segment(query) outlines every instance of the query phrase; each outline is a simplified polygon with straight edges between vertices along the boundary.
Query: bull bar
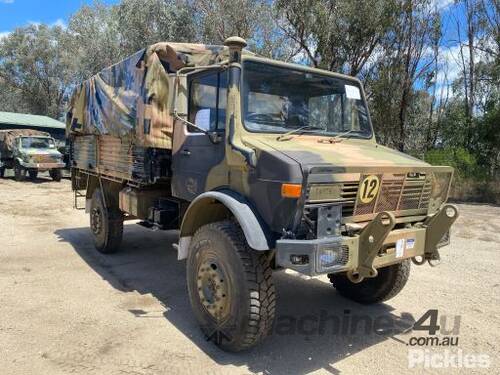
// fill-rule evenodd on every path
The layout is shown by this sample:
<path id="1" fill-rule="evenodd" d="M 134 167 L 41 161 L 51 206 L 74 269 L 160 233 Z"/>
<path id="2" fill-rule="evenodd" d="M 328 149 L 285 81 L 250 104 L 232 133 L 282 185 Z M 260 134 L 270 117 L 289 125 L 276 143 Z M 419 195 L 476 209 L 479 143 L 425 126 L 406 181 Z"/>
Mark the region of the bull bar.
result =
<path id="1" fill-rule="evenodd" d="M 356 235 L 352 236 L 344 236 L 340 235 L 327 238 L 309 240 L 281 239 L 276 242 L 276 263 L 283 267 L 291 269 L 310 276 L 325 274 L 346 272 L 347 277 L 354 282 L 360 282 L 365 278 L 376 277 L 378 273 L 376 269 L 400 262 L 409 258 L 416 259 L 420 257 L 421 261 L 415 261 L 420 265 L 426 260 L 430 262 L 439 260 L 438 247 L 443 246 L 442 240 L 447 234 L 451 226 L 458 216 L 457 207 L 451 204 L 445 204 L 434 214 L 429 216 L 421 223 L 410 228 L 394 229 L 396 220 L 391 212 L 381 212 Z"/>

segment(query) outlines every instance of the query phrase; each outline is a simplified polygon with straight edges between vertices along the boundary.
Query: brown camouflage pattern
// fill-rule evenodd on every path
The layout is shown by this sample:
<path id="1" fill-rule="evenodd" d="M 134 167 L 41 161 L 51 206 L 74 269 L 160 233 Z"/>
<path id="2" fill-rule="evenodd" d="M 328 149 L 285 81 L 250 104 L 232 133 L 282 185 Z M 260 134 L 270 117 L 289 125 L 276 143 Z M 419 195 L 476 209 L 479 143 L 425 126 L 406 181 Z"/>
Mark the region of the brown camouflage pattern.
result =
<path id="1" fill-rule="evenodd" d="M 32 136 L 51 137 L 49 133 L 40 131 L 32 129 L 7 129 L 3 130 L 0 130 L 0 153 L 3 149 L 4 152 L 11 152 L 16 148 L 15 141 L 16 139 L 23 136 L 27 137 Z"/>
<path id="2" fill-rule="evenodd" d="M 179 69 L 189 66 L 208 66 L 228 59 L 228 47 L 198 44 L 162 42 L 150 46 L 95 75 L 75 89 L 68 108 L 67 135 L 109 135 L 121 138 L 128 137 L 130 142 L 140 146 L 170 149 L 172 145 L 173 119 L 172 112 L 173 76 Z"/>

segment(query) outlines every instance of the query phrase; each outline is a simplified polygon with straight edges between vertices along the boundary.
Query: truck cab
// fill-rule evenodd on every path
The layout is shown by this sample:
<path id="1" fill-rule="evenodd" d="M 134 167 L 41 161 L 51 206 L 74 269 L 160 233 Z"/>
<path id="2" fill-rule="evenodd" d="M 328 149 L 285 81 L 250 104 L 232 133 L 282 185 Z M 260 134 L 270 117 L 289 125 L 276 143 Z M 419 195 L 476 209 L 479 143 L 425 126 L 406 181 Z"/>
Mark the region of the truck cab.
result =
<path id="1" fill-rule="evenodd" d="M 355 78 L 298 65 L 279 62 L 250 55 L 241 55 L 237 65 L 223 70 L 208 70 L 185 75 L 185 91 L 188 95 L 181 112 L 186 113 L 174 130 L 172 194 L 192 202 L 212 191 L 228 191 L 244 200 L 263 227 L 261 242 L 274 249 L 276 264 L 310 275 L 343 273 L 353 282 L 360 282 L 365 278 L 376 277 L 378 268 L 416 257 L 437 262 L 439 257 L 437 248 L 447 244 L 449 227 L 458 213 L 453 205 L 445 205 L 453 173 L 452 168 L 432 166 L 418 159 L 380 145 L 376 141 L 361 83 Z M 188 243 L 198 225 L 186 217 L 181 232 L 181 254 L 189 253 L 182 245 Z M 203 222 L 204 212 L 193 204 L 196 220 Z M 258 247 L 256 236 L 249 231 L 247 238 Z M 212 133 L 212 137 L 205 135 L 202 130 Z"/>
<path id="2" fill-rule="evenodd" d="M 95 91 L 127 93 L 119 108 L 123 108 L 136 89 L 139 104 L 128 109 L 136 117 L 123 123 L 123 128 L 135 133 L 134 137 L 123 137 L 114 122 L 94 121 L 96 113 L 103 112 L 103 120 L 113 113 L 113 99 L 86 97 L 90 91 L 82 87 L 73 101 L 68 124 L 72 146 L 72 178 L 75 191 L 83 189 L 96 248 L 103 253 L 115 252 L 120 247 L 124 219 L 139 219 L 141 224 L 152 229 L 179 229 L 178 259 L 186 259 L 188 292 L 194 313 L 206 337 L 224 337 L 217 344 L 227 350 L 236 351 L 246 349 L 260 342 L 270 330 L 274 317 L 276 295 L 272 279 L 273 269 L 286 268 L 311 276 L 326 275 L 339 293 L 359 303 L 380 303 L 393 297 L 402 290 L 409 276 L 410 264 L 439 263 L 439 249 L 449 243 L 449 229 L 458 216 L 457 208 L 447 202 L 453 171 L 451 167 L 430 165 L 420 160 L 380 145 L 376 141 L 362 84 L 357 78 L 303 66 L 262 58 L 244 50 L 246 42 L 237 36 L 226 40 L 224 47 L 164 43 L 153 46 L 105 72 L 88 85 L 116 84 L 121 76 L 126 86 L 137 76 L 145 86 L 105 87 Z M 150 137 L 155 137 L 163 148 L 147 148 Z M 94 106 L 99 102 L 105 103 L 102 109 Z"/>

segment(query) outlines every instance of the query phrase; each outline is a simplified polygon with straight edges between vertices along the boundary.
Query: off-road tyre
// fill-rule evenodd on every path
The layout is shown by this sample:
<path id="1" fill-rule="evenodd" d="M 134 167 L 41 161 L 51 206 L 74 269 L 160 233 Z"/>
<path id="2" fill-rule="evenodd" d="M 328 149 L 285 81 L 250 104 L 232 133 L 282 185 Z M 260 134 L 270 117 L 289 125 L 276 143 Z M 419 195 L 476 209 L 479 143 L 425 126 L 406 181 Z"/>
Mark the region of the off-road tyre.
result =
<path id="1" fill-rule="evenodd" d="M 28 173 L 31 180 L 35 180 L 36 179 L 38 175 L 38 171 L 36 170 L 28 170 Z"/>
<path id="2" fill-rule="evenodd" d="M 397 295 L 404 287 L 410 275 L 411 260 L 406 258 L 403 262 L 378 269 L 378 275 L 374 278 L 366 278 L 359 283 L 353 283 L 347 278 L 345 274 L 328 274 L 330 281 L 336 289 L 342 296 L 362 304 L 372 304 L 386 301 Z"/>
<path id="3" fill-rule="evenodd" d="M 14 177 L 16 181 L 24 181 L 26 177 L 26 169 L 22 167 L 19 163 L 16 163 L 14 166 Z"/>
<path id="4" fill-rule="evenodd" d="M 90 214 L 90 229 L 93 236 L 95 248 L 100 252 L 106 254 L 117 252 L 121 244 L 123 235 L 123 214 L 116 208 L 105 208 L 105 206 L 102 193 L 100 189 L 96 189 L 92 196 Z"/>
<path id="5" fill-rule="evenodd" d="M 0 178 L 4 178 L 5 174 L 5 167 L 0 167 Z"/>
<path id="6" fill-rule="evenodd" d="M 205 225 L 199 228 L 194 235 L 190 244 L 187 262 L 187 283 L 189 296 L 193 312 L 207 339 L 212 341 L 223 350 L 235 352 L 248 349 L 258 344 L 268 335 L 272 327 L 275 315 L 275 293 L 268 253 L 252 250 L 248 245 L 240 227 L 234 221 L 226 220 Z M 212 285 L 219 285 L 213 288 L 214 303 L 210 304 L 204 293 Z"/>
<path id="7" fill-rule="evenodd" d="M 62 173 L 61 169 L 51 169 L 50 171 L 49 169 L 49 174 L 52 179 L 57 182 L 60 182 L 62 178 Z"/>

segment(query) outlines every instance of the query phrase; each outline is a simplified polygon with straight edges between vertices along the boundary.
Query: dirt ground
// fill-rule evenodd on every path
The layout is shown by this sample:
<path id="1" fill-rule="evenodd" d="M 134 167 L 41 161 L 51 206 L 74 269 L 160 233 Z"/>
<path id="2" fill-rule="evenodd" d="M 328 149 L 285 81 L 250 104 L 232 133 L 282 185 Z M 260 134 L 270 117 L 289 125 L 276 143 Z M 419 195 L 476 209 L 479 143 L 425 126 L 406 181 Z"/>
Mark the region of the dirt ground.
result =
<path id="1" fill-rule="evenodd" d="M 100 255 L 93 249 L 86 213 L 72 209 L 73 199 L 68 179 L 56 184 L 42 175 L 36 182 L 16 182 L 10 177 L 0 181 L 0 374 L 174 374 L 178 373 L 239 374 L 255 373 L 270 374 L 294 374 L 315 373 L 344 374 L 423 374 L 422 364 L 409 368 L 410 350 L 428 353 L 443 353 L 448 350 L 459 355 L 488 355 L 489 368 L 448 367 L 430 369 L 425 372 L 441 374 L 460 373 L 500 373 L 498 358 L 500 339 L 500 207 L 484 205 L 459 205 L 461 216 L 452 231 L 452 245 L 442 250 L 442 264 L 435 268 L 413 266 L 410 280 L 401 294 L 384 304 L 366 307 L 341 298 L 324 278 L 310 279 L 284 270 L 274 273 L 278 296 L 277 314 L 280 327 L 260 346 L 248 352 L 233 354 L 222 352 L 204 338 L 191 313 L 186 291 L 185 262 L 176 260 L 176 253 L 171 245 L 176 239 L 176 232 L 153 232 L 132 223 L 126 225 L 122 252 L 111 256 Z M 390 327 L 418 320 L 428 309 L 438 309 L 440 326 L 452 326 L 459 315 L 459 328 L 452 334 L 460 340 L 455 347 L 407 346 L 412 336 L 429 337 L 424 331 L 404 333 L 389 329 L 358 330 L 354 333 L 315 329 L 314 322 L 321 321 L 322 316 L 380 318 Z M 302 322 L 304 326 L 290 324 L 286 322 Z"/>

